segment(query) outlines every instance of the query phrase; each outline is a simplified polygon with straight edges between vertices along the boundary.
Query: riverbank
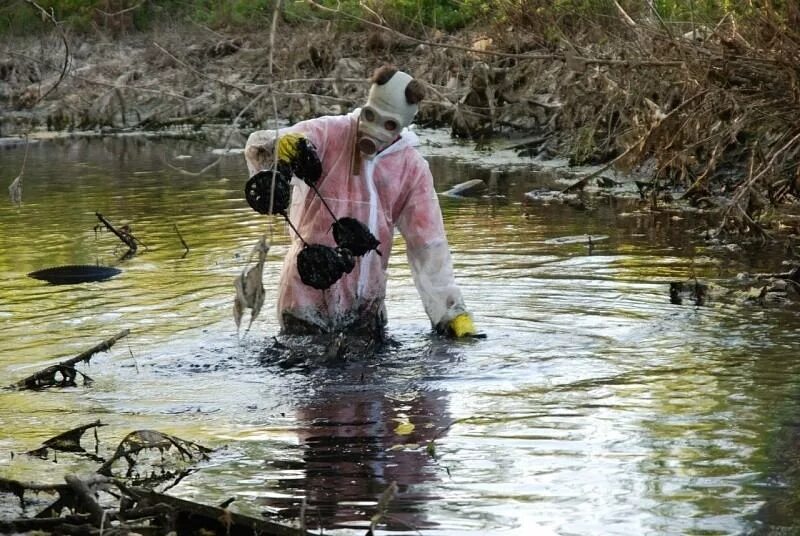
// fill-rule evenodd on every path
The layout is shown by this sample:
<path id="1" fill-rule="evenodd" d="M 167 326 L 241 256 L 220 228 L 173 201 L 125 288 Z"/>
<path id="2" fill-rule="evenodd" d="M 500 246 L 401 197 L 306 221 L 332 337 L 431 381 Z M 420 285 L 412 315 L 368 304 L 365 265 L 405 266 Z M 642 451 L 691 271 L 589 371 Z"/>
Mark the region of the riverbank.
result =
<path id="1" fill-rule="evenodd" d="M 603 29 L 571 30 L 561 21 L 561 39 L 513 26 L 432 33 L 423 39 L 370 25 L 344 27 L 321 20 L 299 25 L 277 24 L 273 48 L 269 30 L 214 29 L 196 23 L 164 24 L 145 33 L 72 37 L 65 34 L 10 39 L 0 71 L 0 136 L 59 131 L 129 132 L 183 129 L 199 132 L 208 124 L 229 124 L 224 147 L 240 144 L 244 132 L 276 123 L 345 112 L 362 103 L 369 85 L 365 82 L 375 66 L 391 61 L 425 82 L 430 92 L 417 117 L 418 125 L 448 128 L 453 136 L 474 142 L 478 151 L 513 148 L 521 158 L 540 160 L 563 158 L 575 166 L 601 166 L 572 185 L 571 191 L 613 184 L 604 170 L 634 173 L 642 200 L 652 208 L 678 200 L 696 209 L 719 213 L 719 224 L 709 230 L 723 238 L 768 240 L 776 233 L 800 234 L 793 212 L 800 194 L 800 133 L 795 132 L 800 116 L 792 58 L 797 52 L 789 33 L 774 33 L 767 43 L 758 31 L 776 22 L 767 18 L 743 25 L 728 16 L 713 27 L 630 19 L 620 14 Z"/>

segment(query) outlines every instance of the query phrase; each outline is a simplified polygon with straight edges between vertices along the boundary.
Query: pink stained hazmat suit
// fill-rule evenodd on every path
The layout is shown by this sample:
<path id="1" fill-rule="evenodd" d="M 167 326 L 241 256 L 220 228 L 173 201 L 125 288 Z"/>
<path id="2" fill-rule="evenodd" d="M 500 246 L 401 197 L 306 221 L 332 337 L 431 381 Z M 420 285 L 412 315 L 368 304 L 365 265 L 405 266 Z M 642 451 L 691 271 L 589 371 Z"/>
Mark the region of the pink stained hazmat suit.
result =
<path id="1" fill-rule="evenodd" d="M 312 142 L 322 163 L 322 172 L 317 188 L 337 218 L 352 217 L 364 223 L 380 242 L 380 255 L 373 251 L 359 258 L 353 271 L 325 290 L 318 290 L 302 283 L 297 268 L 297 256 L 304 245 L 292 231 L 293 240 L 283 266 L 279 286 L 278 313 L 283 331 L 287 333 L 373 332 L 386 324 L 385 300 L 388 262 L 391 252 L 394 229 L 398 229 L 406 241 L 408 261 L 425 310 L 435 328 L 442 330 L 453 318 L 466 313 L 461 293 L 455 282 L 450 254 L 439 205 L 428 164 L 417 150 L 418 138 L 412 131 L 404 130 L 396 141 L 371 158 L 354 159 L 360 108 L 346 115 L 322 117 L 302 122 L 280 131 L 280 135 L 299 132 Z M 336 247 L 331 231 L 333 220 L 319 198 L 309 186 L 295 177 L 292 181 L 292 192 L 289 218 L 307 243 Z M 258 131 L 251 134 L 246 145 L 245 156 L 250 175 L 271 167 L 276 137 L 274 131 Z M 360 168 L 353 169 L 353 160 L 360 161 Z"/>

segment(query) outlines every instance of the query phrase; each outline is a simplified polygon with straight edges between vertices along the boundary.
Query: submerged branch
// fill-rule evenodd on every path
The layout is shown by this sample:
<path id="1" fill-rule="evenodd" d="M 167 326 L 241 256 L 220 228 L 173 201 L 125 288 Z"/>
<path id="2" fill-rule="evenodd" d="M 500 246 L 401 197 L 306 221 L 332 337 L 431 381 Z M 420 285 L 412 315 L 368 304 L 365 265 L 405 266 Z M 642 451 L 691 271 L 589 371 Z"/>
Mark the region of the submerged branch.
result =
<path id="1" fill-rule="evenodd" d="M 56 379 L 57 374 L 62 374 L 66 370 L 74 370 L 75 365 L 82 362 L 88 362 L 96 353 L 108 351 L 117 341 L 129 335 L 131 330 L 125 329 L 114 336 L 72 358 L 50 366 L 10 386 L 12 388 L 20 390 L 31 389 L 38 389 L 60 384 Z"/>
<path id="2" fill-rule="evenodd" d="M 126 225 L 119 230 L 112 225 L 110 221 L 105 218 L 100 212 L 96 212 L 95 215 L 107 229 L 117 236 L 120 240 L 128 246 L 131 254 L 135 253 L 138 248 L 137 242 L 140 242 L 131 234 Z"/>

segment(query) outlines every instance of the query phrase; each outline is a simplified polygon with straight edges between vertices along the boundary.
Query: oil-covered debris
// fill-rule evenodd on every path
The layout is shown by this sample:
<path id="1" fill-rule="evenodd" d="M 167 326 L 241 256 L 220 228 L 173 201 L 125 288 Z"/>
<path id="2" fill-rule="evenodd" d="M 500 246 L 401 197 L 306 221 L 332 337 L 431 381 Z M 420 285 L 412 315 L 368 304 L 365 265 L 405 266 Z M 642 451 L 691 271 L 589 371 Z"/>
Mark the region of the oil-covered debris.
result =
<path id="1" fill-rule="evenodd" d="M 701 282 L 696 279 L 683 282 L 679 281 L 670 283 L 669 290 L 670 300 L 672 304 L 681 305 L 686 301 L 698 306 L 706 305 L 709 295 L 709 285 L 705 283 Z"/>
<path id="2" fill-rule="evenodd" d="M 289 182 L 290 172 L 280 164 L 277 168 L 260 171 L 248 180 L 245 186 L 245 196 L 250 208 L 261 214 L 284 214 L 289 207 L 291 187 Z"/>
<path id="3" fill-rule="evenodd" d="M 192 463 L 208 459 L 208 455 L 212 450 L 196 443 L 154 430 L 139 430 L 130 433 L 121 441 L 114 453 L 97 471 L 100 474 L 128 479 L 139 485 L 145 484 L 150 485 L 182 477 Z"/>
<path id="4" fill-rule="evenodd" d="M 47 281 L 52 284 L 74 284 L 103 281 L 122 273 L 120 269 L 108 266 L 92 265 L 64 265 L 37 270 L 27 274 L 30 278 Z M 132 234 L 131 229 L 127 224 L 117 228 L 106 218 L 100 212 L 94 213 L 101 223 L 94 227 L 95 231 L 104 228 L 116 235 L 129 248 L 118 260 L 125 260 L 133 256 L 137 251 L 140 244 L 146 248 L 145 244 Z"/>
<path id="5" fill-rule="evenodd" d="M 737 281 L 747 286 L 744 292 L 744 302 L 760 306 L 790 306 L 800 304 L 800 266 L 796 266 L 787 272 L 770 274 L 738 274 Z"/>
<path id="6" fill-rule="evenodd" d="M 346 273 L 351 272 L 355 264 L 351 253 L 343 248 L 335 248 L 319 244 L 313 244 L 305 246 L 297 256 L 297 266 L 302 282 L 307 285 L 320 290 L 327 289 L 335 283 Z"/>
<path id="7" fill-rule="evenodd" d="M 291 168 L 281 163 L 275 168 L 259 172 L 248 180 L 245 187 L 245 194 L 248 204 L 259 214 L 280 214 L 304 245 L 297 258 L 297 267 L 302 283 L 320 290 L 329 288 L 355 267 L 355 258 L 374 250 L 380 255 L 377 249 L 380 243 L 366 225 L 352 217 L 338 218 L 315 185 L 321 174 L 321 164 L 314 151 L 304 150 L 299 153 L 304 156 L 294 162 Z M 335 242 L 340 247 L 335 248 L 321 244 L 308 244 L 286 213 L 290 204 L 291 188 L 289 180 L 293 172 L 310 186 L 334 221 L 332 231 Z M 244 308 L 251 307 L 254 311 L 251 321 L 258 313 L 250 303 L 254 303 L 259 295 L 260 281 L 256 282 L 256 273 L 248 271 L 236 280 L 237 292 L 234 308 L 234 316 L 238 329 Z M 306 143 L 302 138 L 299 143 Z M 254 268 L 260 274 L 261 270 Z M 263 301 L 263 288 L 261 294 Z"/>
<path id="8" fill-rule="evenodd" d="M 262 364 L 272 366 L 276 366 L 282 369 L 312 370 L 322 366 L 334 366 L 357 362 L 373 360 L 375 356 L 382 348 L 396 344 L 392 340 L 387 340 L 384 333 L 371 333 L 355 334 L 338 332 L 313 335 L 283 335 L 273 338 L 272 342 L 266 346 L 260 357 Z"/>
<path id="9" fill-rule="evenodd" d="M 106 280 L 119 274 L 122 270 L 114 267 L 97 265 L 66 265 L 46 268 L 30 272 L 27 276 L 34 279 L 46 281 L 52 284 L 76 284 L 88 282 L 97 282 Z M 148 247 L 132 233 L 130 226 L 124 225 L 118 228 L 100 213 L 96 211 L 95 215 L 102 222 L 94 227 L 95 233 L 103 228 L 113 233 L 129 248 L 119 259 L 120 261 L 128 259 L 136 253 L 139 245 Z"/>
<path id="10" fill-rule="evenodd" d="M 735 279 L 723 281 L 713 285 L 709 283 L 699 281 L 695 278 L 684 281 L 671 282 L 669 286 L 670 302 L 678 305 L 687 304 L 700 306 L 709 304 L 712 298 L 716 301 L 727 301 L 764 307 L 795 307 L 800 304 L 800 267 L 795 267 L 787 272 L 751 274 L 741 273 Z"/>
<path id="11" fill-rule="evenodd" d="M 525 201 L 546 204 L 564 204 L 580 210 L 586 210 L 587 206 L 585 199 L 580 195 L 576 193 L 569 193 L 561 192 L 545 189 L 539 189 L 530 191 L 525 194 Z"/>
<path id="12" fill-rule="evenodd" d="M 26 453 L 28 455 L 47 459 L 51 451 L 67 452 L 84 455 L 97 461 L 104 461 L 98 456 L 99 442 L 97 435 L 97 427 L 107 426 L 98 420 L 94 422 L 77 427 L 57 435 L 43 442 L 42 446 Z M 95 449 L 93 454 L 86 451 L 81 444 L 81 440 L 86 431 L 94 428 Z"/>
<path id="13" fill-rule="evenodd" d="M 97 474 L 123 479 L 133 484 L 151 486 L 167 482 L 175 482 L 190 473 L 193 464 L 207 459 L 211 449 L 190 441 L 154 430 L 138 430 L 130 433 L 124 437 L 110 457 L 101 456 L 97 428 L 107 425 L 98 420 L 72 429 L 57 435 L 44 442 L 41 447 L 24 453 L 46 459 L 53 453 L 53 461 L 58 461 L 55 452 L 69 453 L 88 458 L 102 464 L 97 470 Z M 94 452 L 88 452 L 80 442 L 87 430 L 94 430 Z"/>
<path id="14" fill-rule="evenodd" d="M 376 250 L 380 243 L 365 224 L 354 218 L 350 217 L 344 217 L 339 219 L 332 225 L 334 240 L 339 247 L 347 249 L 352 255 L 357 257 L 362 256 L 368 252 L 374 250 L 380 255 L 380 251 Z"/>
<path id="15" fill-rule="evenodd" d="M 247 330 L 249 330 L 252 323 L 259 314 L 264 302 L 264 289 L 262 281 L 264 265 L 269 248 L 266 239 L 263 235 L 256 245 L 250 257 L 248 264 L 254 255 L 258 255 L 255 265 L 246 266 L 235 280 L 234 285 L 236 292 L 233 309 L 234 318 L 238 331 L 245 309 L 251 309 L 250 319 Z"/>
<path id="16" fill-rule="evenodd" d="M 30 389 L 42 389 L 52 387 L 65 387 L 76 386 L 76 378 L 79 374 L 87 382 L 91 382 L 91 378 L 75 369 L 75 365 L 84 361 L 88 362 L 97 353 L 109 350 L 118 340 L 127 336 L 131 331 L 126 329 L 107 340 L 83 352 L 75 357 L 48 367 L 17 382 L 9 387 L 21 390 Z"/>
<path id="17" fill-rule="evenodd" d="M 139 430 L 128 434 L 120 443 L 111 457 L 100 466 L 96 473 L 83 477 L 69 474 L 64 477 L 65 484 L 40 484 L 0 478 L 0 502 L 9 494 L 19 499 L 20 517 L 0 520 L 0 533 L 36 531 L 47 534 L 95 534 L 104 530 L 117 534 L 139 533 L 157 535 L 173 533 L 186 534 L 255 534 L 274 535 L 307 534 L 302 531 L 275 523 L 234 513 L 223 507 L 214 507 L 175 498 L 152 490 L 153 486 L 171 480 L 173 486 L 189 472 L 184 467 L 207 458 L 212 449 L 156 430 Z M 68 431 L 45 442 L 45 448 L 70 452 L 85 452 L 79 441 L 86 431 L 103 425 L 98 421 Z M 32 504 L 41 502 L 41 495 L 50 496 L 44 503 L 48 506 L 33 511 Z M 36 502 L 29 497 L 36 494 Z"/>
<path id="18" fill-rule="evenodd" d="M 229 510 L 224 506 L 210 506 L 174 497 L 142 487 L 133 486 L 120 480 L 101 475 L 82 477 L 69 474 L 64 477 L 65 484 L 40 484 L 0 478 L 0 495 L 11 494 L 19 498 L 21 509 L 20 517 L 0 520 L 0 533 L 16 533 L 36 531 L 41 534 L 119 534 L 143 534 L 156 535 L 179 534 L 209 534 L 273 536 L 308 535 L 307 531 L 258 518 L 243 515 Z M 26 499 L 33 494 L 53 496 L 53 503 L 34 515 L 26 516 Z"/>

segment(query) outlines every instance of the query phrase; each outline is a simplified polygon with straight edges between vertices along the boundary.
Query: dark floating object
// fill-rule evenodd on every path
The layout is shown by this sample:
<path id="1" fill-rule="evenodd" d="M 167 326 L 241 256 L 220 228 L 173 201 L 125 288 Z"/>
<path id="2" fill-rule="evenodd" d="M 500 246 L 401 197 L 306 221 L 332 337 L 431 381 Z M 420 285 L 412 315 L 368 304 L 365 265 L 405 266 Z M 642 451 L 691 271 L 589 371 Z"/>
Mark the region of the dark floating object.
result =
<path id="1" fill-rule="evenodd" d="M 122 270 L 116 268 L 96 265 L 65 265 L 40 270 L 29 273 L 28 277 L 49 282 L 53 284 L 74 284 L 88 282 L 94 282 L 106 280 L 122 272 Z"/>
<path id="2" fill-rule="evenodd" d="M 677 305 L 682 305 L 685 299 L 697 306 L 705 305 L 708 299 L 709 289 L 708 284 L 693 279 L 688 281 L 671 282 L 669 287 L 670 303 Z"/>
<path id="3" fill-rule="evenodd" d="M 335 283 L 346 273 L 351 272 L 355 264 L 351 252 L 342 248 L 334 248 L 319 244 L 312 244 L 304 247 L 297 257 L 297 266 L 302 282 L 307 285 L 320 290 L 325 290 Z"/>
<path id="4" fill-rule="evenodd" d="M 333 225 L 333 235 L 337 245 L 348 250 L 356 257 L 361 256 L 374 249 L 380 256 L 380 252 L 376 249 L 381 244 L 367 227 L 362 222 L 350 217 L 344 217 L 338 219 Z"/>
<path id="5" fill-rule="evenodd" d="M 270 213 L 270 202 L 272 195 L 273 169 L 264 170 L 256 174 L 248 180 L 245 186 L 245 198 L 252 209 L 261 214 L 284 214 L 289 207 L 290 199 L 290 192 L 289 173 L 282 165 L 278 167 L 274 174 L 275 179 L 274 198 L 272 205 L 272 209 Z"/>

